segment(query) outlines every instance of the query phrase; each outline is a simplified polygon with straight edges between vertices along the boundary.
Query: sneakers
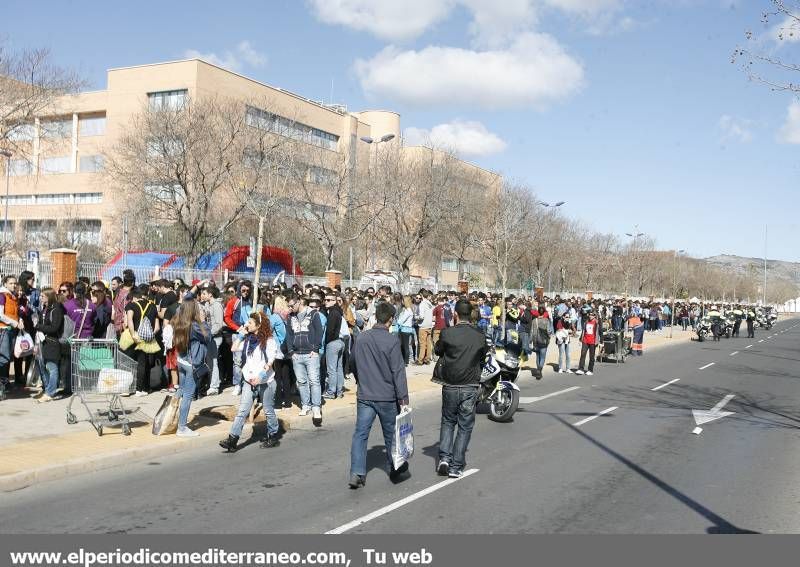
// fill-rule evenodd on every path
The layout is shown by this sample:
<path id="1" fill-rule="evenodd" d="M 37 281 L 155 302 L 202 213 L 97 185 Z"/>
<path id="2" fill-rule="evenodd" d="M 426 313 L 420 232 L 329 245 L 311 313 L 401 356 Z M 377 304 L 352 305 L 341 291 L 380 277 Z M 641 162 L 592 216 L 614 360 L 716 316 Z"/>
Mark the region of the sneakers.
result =
<path id="1" fill-rule="evenodd" d="M 49 402 L 54 400 L 55 399 L 46 394 L 44 394 L 37 398 L 37 402 L 40 403 L 44 403 Z"/>
<path id="2" fill-rule="evenodd" d="M 176 434 L 179 437 L 195 437 L 199 436 L 199 433 L 190 429 L 187 427 L 182 427 L 184 428 L 179 428 Z"/>
<path id="3" fill-rule="evenodd" d="M 232 394 L 236 397 L 240 396 L 242 391 L 242 386 L 240 385 L 236 385 L 238 386 L 235 386 Z"/>
<path id="4" fill-rule="evenodd" d="M 177 390 L 174 386 L 170 386 L 167 390 L 167 393 L 171 394 L 175 394 L 177 391 Z"/>
<path id="5" fill-rule="evenodd" d="M 436 471 L 439 476 L 448 476 L 449 472 L 449 463 L 446 461 L 440 461 L 437 466 Z"/>
<path id="6" fill-rule="evenodd" d="M 571 369 L 567 368 L 569 369 L 566 369 L 566 373 L 569 373 L 570 374 L 574 373 Z"/>
<path id="7" fill-rule="evenodd" d="M 593 372 L 591 371 L 587 371 L 586 374 L 588 376 L 592 376 L 593 374 Z"/>
<path id="8" fill-rule="evenodd" d="M 312 421 L 314 426 L 319 427 L 322 425 L 322 415 L 320 407 L 312 407 Z"/>
<path id="9" fill-rule="evenodd" d="M 326 392 L 322 394 L 322 398 L 330 400 L 336 399 L 337 397 L 337 395 Z"/>
<path id="10" fill-rule="evenodd" d="M 460 470 L 455 469 L 451 469 L 448 473 L 448 477 L 454 479 L 458 479 L 462 477 L 464 473 Z"/>
<path id="11" fill-rule="evenodd" d="M 298 414 L 300 416 L 307 416 L 311 411 L 310 407 L 302 407 Z"/>
<path id="12" fill-rule="evenodd" d="M 206 396 L 211 396 L 218 395 L 219 393 L 218 389 L 214 388 L 209 388 L 206 392 Z"/>
<path id="13" fill-rule="evenodd" d="M 143 397 L 149 395 L 148 392 L 142 391 L 136 391 L 134 395 L 134 397 Z"/>
<path id="14" fill-rule="evenodd" d="M 561 373 L 562 374 L 567 372 L 563 369 L 560 369 L 559 368 L 558 373 Z"/>
<path id="15" fill-rule="evenodd" d="M 351 489 L 357 489 L 365 486 L 365 477 L 360 475 L 355 474 L 351 474 L 350 479 L 348 484 Z"/>
<path id="16" fill-rule="evenodd" d="M 584 371 L 580 369 L 577 370 L 573 372 L 577 375 L 583 375 L 584 373 Z"/>

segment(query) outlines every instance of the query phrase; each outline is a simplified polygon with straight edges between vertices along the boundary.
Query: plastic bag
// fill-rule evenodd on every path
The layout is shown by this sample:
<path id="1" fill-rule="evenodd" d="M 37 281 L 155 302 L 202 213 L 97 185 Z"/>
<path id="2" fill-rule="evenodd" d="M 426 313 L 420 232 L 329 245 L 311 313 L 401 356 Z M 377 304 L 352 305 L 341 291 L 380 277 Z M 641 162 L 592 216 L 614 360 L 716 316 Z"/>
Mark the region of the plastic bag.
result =
<path id="1" fill-rule="evenodd" d="M 153 420 L 152 431 L 153 435 L 164 435 L 176 433 L 178 425 L 178 413 L 180 402 L 180 398 L 168 395 L 163 401 Z"/>
<path id="2" fill-rule="evenodd" d="M 412 418 L 413 410 L 407 406 L 403 406 L 401 412 L 397 415 L 395 424 L 394 441 L 392 449 L 392 461 L 395 470 L 400 468 L 414 453 L 413 425 Z"/>
<path id="3" fill-rule="evenodd" d="M 14 354 L 15 358 L 21 358 L 29 356 L 34 353 L 34 342 L 30 335 L 25 331 L 21 331 L 16 338 L 14 348 Z"/>
<path id="4" fill-rule="evenodd" d="M 129 392 L 133 383 L 133 375 L 130 371 L 119 369 L 109 368 L 105 368 L 100 370 L 98 378 L 98 383 L 97 392 L 100 394 L 120 394 Z"/>

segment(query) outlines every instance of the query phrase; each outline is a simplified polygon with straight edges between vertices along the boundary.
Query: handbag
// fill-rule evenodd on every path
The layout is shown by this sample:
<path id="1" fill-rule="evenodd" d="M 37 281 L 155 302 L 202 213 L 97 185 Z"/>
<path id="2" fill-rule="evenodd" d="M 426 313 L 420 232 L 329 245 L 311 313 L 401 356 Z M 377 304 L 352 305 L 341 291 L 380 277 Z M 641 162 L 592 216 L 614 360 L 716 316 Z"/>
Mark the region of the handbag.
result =
<path id="1" fill-rule="evenodd" d="M 395 470 L 399 469 L 414 453 L 413 423 L 412 418 L 413 411 L 409 406 L 405 405 L 397 416 L 395 422 L 394 441 L 392 447 L 392 462 Z"/>
<path id="2" fill-rule="evenodd" d="M 130 331 L 128 328 L 125 328 L 121 334 L 119 340 L 119 347 L 123 350 L 127 350 L 131 348 L 134 344 L 134 340 Z"/>

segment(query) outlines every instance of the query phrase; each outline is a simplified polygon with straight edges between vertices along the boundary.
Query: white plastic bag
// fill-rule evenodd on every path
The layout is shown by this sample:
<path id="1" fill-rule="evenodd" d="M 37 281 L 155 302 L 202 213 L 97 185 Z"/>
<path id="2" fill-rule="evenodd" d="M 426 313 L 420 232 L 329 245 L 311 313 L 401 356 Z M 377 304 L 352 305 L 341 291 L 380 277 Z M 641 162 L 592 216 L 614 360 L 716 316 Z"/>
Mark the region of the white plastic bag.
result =
<path id="1" fill-rule="evenodd" d="M 400 468 L 414 453 L 413 425 L 412 418 L 413 410 L 406 404 L 396 418 L 395 426 L 394 439 L 392 450 L 392 459 L 395 470 Z"/>
<path id="2" fill-rule="evenodd" d="M 15 358 L 19 358 L 26 357 L 34 353 L 34 342 L 30 335 L 26 331 L 21 331 L 16 338 L 14 348 L 14 354 Z"/>
<path id="3" fill-rule="evenodd" d="M 130 371 L 119 369 L 105 368 L 100 370 L 98 378 L 97 394 L 121 394 L 130 392 L 133 381 L 133 375 Z"/>

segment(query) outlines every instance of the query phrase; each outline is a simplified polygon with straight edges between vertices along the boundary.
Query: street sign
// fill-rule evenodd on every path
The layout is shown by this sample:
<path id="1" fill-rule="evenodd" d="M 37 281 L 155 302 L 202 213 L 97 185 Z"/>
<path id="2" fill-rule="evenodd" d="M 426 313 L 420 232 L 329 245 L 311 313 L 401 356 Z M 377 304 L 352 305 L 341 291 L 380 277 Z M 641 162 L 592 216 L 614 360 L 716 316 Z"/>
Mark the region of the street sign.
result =
<path id="1" fill-rule="evenodd" d="M 26 256 L 27 262 L 31 263 L 39 261 L 40 255 L 38 250 L 29 250 L 26 252 Z"/>
<path id="2" fill-rule="evenodd" d="M 246 259 L 246 266 L 249 268 L 255 268 L 255 257 L 249 255 Z"/>

